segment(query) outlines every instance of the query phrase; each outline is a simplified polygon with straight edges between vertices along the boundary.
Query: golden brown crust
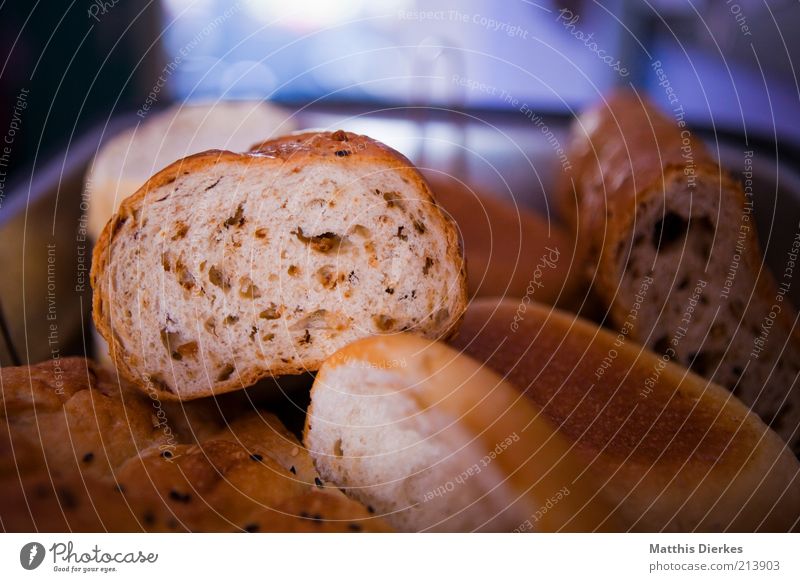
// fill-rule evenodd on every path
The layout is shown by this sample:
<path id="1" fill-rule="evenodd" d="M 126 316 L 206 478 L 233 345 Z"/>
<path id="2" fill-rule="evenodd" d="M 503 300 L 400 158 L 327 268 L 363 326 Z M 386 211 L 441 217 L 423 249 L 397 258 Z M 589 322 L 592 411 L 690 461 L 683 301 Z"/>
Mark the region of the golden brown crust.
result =
<path id="1" fill-rule="evenodd" d="M 57 378 L 51 361 L 36 366 L 1 369 L 3 406 L 0 421 L 0 524 L 8 531 L 252 531 L 250 516 L 259 516 L 261 531 L 302 530 L 303 526 L 283 515 L 282 506 L 289 504 L 298 509 L 306 498 L 319 511 L 328 511 L 323 501 L 307 495 L 321 486 L 307 451 L 273 414 L 265 411 L 254 411 L 238 402 L 222 404 L 223 411 L 215 415 L 217 403 L 209 400 L 182 404 L 183 423 L 173 422 L 178 409 L 150 399 L 126 384 L 116 384 L 106 371 L 81 358 L 60 359 Z M 353 503 L 345 508 L 334 499 L 329 509 L 343 519 L 361 519 L 365 510 Z M 269 513 L 282 516 L 271 521 L 264 517 Z"/>
<path id="2" fill-rule="evenodd" d="M 569 149 L 572 170 L 566 174 L 558 190 L 557 202 L 562 218 L 576 230 L 578 243 L 577 264 L 586 264 L 588 281 L 594 277 L 593 288 L 610 306 L 615 315 L 623 317 L 628 307 L 613 303 L 618 284 L 618 245 L 628 237 L 638 209 L 652 197 L 659 197 L 672 177 L 682 175 L 687 167 L 682 148 L 687 147 L 691 149 L 697 179 L 720 185 L 727 203 L 740 208 L 744 202 L 742 190 L 719 166 L 710 156 L 705 146 L 688 131 L 682 132 L 674 120 L 670 120 L 645 99 L 628 90 L 620 90 L 581 115 L 573 127 Z M 760 261 L 757 246 L 748 245 L 748 261 Z"/>
<path id="3" fill-rule="evenodd" d="M 293 375 L 315 370 L 321 362 L 303 362 L 277 363 L 269 367 L 238 372 L 223 380 L 188 395 L 176 393 L 166 385 L 156 381 L 148 382 L 136 371 L 134 363 L 136 356 L 126 352 L 115 335 L 106 303 L 106 292 L 100 281 L 102 274 L 107 271 L 113 242 L 120 225 L 129 219 L 138 220 L 141 209 L 149 192 L 173 181 L 181 174 L 188 174 L 221 162 L 235 162 L 247 165 L 254 164 L 290 164 L 298 168 L 310 162 L 328 161 L 334 163 L 343 157 L 366 160 L 383 164 L 396 170 L 430 203 L 429 210 L 433 219 L 438 219 L 447 237 L 448 261 L 460 267 L 459 288 L 454 290 L 458 297 L 458 313 L 462 315 L 467 303 L 466 268 L 461 245 L 455 224 L 437 205 L 427 184 L 417 169 L 403 156 L 389 147 L 366 136 L 338 131 L 334 132 L 294 134 L 258 144 L 248 153 L 237 153 L 215 150 L 200 153 L 175 162 L 152 177 L 138 191 L 122 202 L 118 211 L 106 225 L 94 249 L 90 279 L 93 291 L 93 318 L 98 331 L 108 343 L 111 356 L 117 368 L 125 378 L 146 391 L 155 391 L 165 400 L 191 399 L 243 389 L 268 376 Z M 447 331 L 445 338 L 451 337 L 457 332 L 460 316 Z"/>
<path id="4" fill-rule="evenodd" d="M 543 417 L 535 404 L 519 395 L 514 387 L 485 366 L 471 358 L 461 356 L 454 350 L 441 342 L 433 342 L 411 334 L 397 334 L 392 336 L 372 337 L 353 342 L 326 360 L 315 381 L 303 439 L 313 453 L 312 423 L 315 418 L 325 419 L 329 422 L 336 418 L 334 410 L 316 412 L 315 397 L 316 391 L 350 391 L 352 387 L 339 385 L 331 377 L 339 367 L 355 365 L 359 368 L 385 370 L 393 391 L 401 387 L 403 395 L 414 402 L 412 415 L 428 416 L 424 424 L 437 427 L 435 433 L 422 435 L 427 439 L 448 441 L 445 426 L 457 427 L 457 433 L 471 435 L 469 445 L 477 452 L 477 459 L 467 455 L 463 442 L 453 451 L 439 441 L 439 454 L 459 457 L 466 468 L 512 434 L 520 439 L 491 461 L 501 472 L 503 481 L 493 493 L 504 496 L 501 512 L 504 516 L 477 514 L 473 520 L 480 530 L 488 521 L 497 520 L 502 526 L 490 525 L 488 531 L 508 531 L 522 526 L 546 500 L 567 485 L 570 494 L 538 518 L 535 530 L 540 531 L 616 531 L 625 526 L 613 513 L 613 506 L 595 493 L 594 483 L 585 477 L 583 459 L 573 453 L 569 442 L 556 433 L 549 419 Z M 355 460 L 345 472 L 352 481 L 337 484 L 348 489 L 359 489 L 365 482 L 360 472 L 369 462 L 369 458 Z M 466 507 L 442 506 L 443 516 L 449 511 L 482 512 L 478 502 Z M 327 461 L 324 451 L 315 460 L 321 468 Z M 424 470 L 436 472 L 439 468 L 432 466 Z M 488 496 L 488 491 L 480 491 L 480 497 Z M 398 361 L 404 362 L 403 366 L 390 365 Z M 371 396 L 380 399 L 380 391 Z M 424 503 L 421 498 L 409 502 Z"/>
<path id="5" fill-rule="evenodd" d="M 800 516 L 800 491 L 797 484 L 799 465 L 779 437 L 727 391 L 631 343 L 619 342 L 614 335 L 566 313 L 531 304 L 521 315 L 515 302 L 482 300 L 472 303 L 455 345 L 498 372 L 523 391 L 562 432 L 574 441 L 585 461 L 607 481 L 610 493 L 622 500 L 619 511 L 642 510 L 638 517 L 647 528 L 669 529 L 786 531 Z M 697 507 L 708 508 L 708 514 L 698 513 Z M 612 357 L 615 365 L 603 365 Z"/>
<path id="6" fill-rule="evenodd" d="M 493 195 L 477 192 L 457 179 L 440 173 L 428 172 L 426 177 L 439 204 L 456 223 L 464 241 L 466 259 L 469 263 L 468 282 L 471 295 L 477 297 L 503 296 L 518 297 L 528 296 L 542 303 L 566 305 L 572 302 L 578 280 L 576 269 L 571 269 L 574 241 L 561 225 L 527 209 L 510 204 Z"/>
<path id="7" fill-rule="evenodd" d="M 695 138 L 682 119 L 666 115 L 636 93 L 628 90 L 615 93 L 580 116 L 574 126 L 569 150 L 573 168 L 561 185 L 558 200 L 563 218 L 571 223 L 577 237 L 577 264 L 585 265 L 584 282 L 592 287 L 592 300 L 599 302 L 599 314 L 617 329 L 626 329 L 629 337 L 661 353 L 671 353 L 674 360 L 727 387 L 754 409 L 797 449 L 800 445 L 793 435 L 797 420 L 797 395 L 791 387 L 800 351 L 800 329 L 795 324 L 796 310 L 784 297 L 763 261 L 755 226 L 751 220 L 752 204 L 741 185 L 719 166 L 699 139 Z M 669 217 L 685 222 L 684 236 L 672 247 L 660 240 Z M 675 314 L 688 313 L 692 288 L 698 280 L 704 286 L 695 317 L 685 317 L 680 332 Z M 645 300 L 639 317 L 634 316 L 636 289 Z M 759 354 L 768 334 L 773 353 Z M 654 281 L 646 293 L 644 283 L 651 275 Z"/>

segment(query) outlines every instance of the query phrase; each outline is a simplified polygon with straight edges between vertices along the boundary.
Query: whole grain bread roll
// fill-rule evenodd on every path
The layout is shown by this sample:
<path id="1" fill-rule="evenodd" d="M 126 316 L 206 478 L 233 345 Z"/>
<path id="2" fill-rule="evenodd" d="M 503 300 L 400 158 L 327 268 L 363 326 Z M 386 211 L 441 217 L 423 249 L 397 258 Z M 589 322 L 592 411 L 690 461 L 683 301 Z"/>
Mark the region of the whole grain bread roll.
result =
<path id="1" fill-rule="evenodd" d="M 346 347 L 324 363 L 315 382 L 304 439 L 322 476 L 375 510 L 398 529 L 464 531 L 487 529 L 510 531 L 787 531 L 797 527 L 800 516 L 800 466 L 780 438 L 726 390 L 648 352 L 572 315 L 531 304 L 520 318 L 517 301 L 474 300 L 453 349 L 412 336 L 369 338 Z M 602 368 L 610 353 L 616 357 L 613 367 Z M 659 379 L 645 392 L 655 372 Z"/>
<path id="2" fill-rule="evenodd" d="M 573 264 L 574 239 L 563 226 L 535 212 L 508 202 L 490 193 L 478 191 L 456 178 L 439 172 L 427 171 L 425 175 L 439 204 L 455 220 L 464 244 L 465 257 L 469 266 L 467 274 L 469 294 L 474 297 L 522 297 L 548 304 L 571 305 L 581 280 Z"/>
<path id="3" fill-rule="evenodd" d="M 695 138 L 678 111 L 668 117 L 635 92 L 625 91 L 614 94 L 579 117 L 574 125 L 569 153 L 573 168 L 558 194 L 564 219 L 577 229 L 578 263 L 587 265 L 583 276 L 608 316 L 608 323 L 636 341 L 732 391 L 790 443 L 795 452 L 800 453 L 800 389 L 796 381 L 800 366 L 800 333 L 795 324 L 797 313 L 786 296 L 788 282 L 784 272 L 778 286 L 762 260 L 753 213 L 755 196 L 723 170 L 699 139 Z M 786 248 L 788 262 L 797 248 Z"/>
<path id="4" fill-rule="evenodd" d="M 307 452 L 276 416 L 265 410 L 255 410 L 210 399 L 176 404 L 164 403 L 114 379 L 106 370 L 83 358 L 66 358 L 29 367 L 0 369 L 3 391 L 0 424 L 0 522 L 5 531 L 166 531 L 387 531 L 387 523 L 321 480 Z"/>
<path id="5" fill-rule="evenodd" d="M 437 205 L 420 173 L 399 153 L 368 137 L 339 131 L 294 135 L 263 144 L 251 153 L 207 152 L 180 160 L 153 177 L 121 206 L 120 210 L 105 228 L 93 255 L 92 278 L 95 324 L 109 343 L 119 371 L 142 388 L 156 390 L 164 399 L 189 399 L 241 389 L 264 377 L 315 370 L 326 357 L 349 342 L 370 335 L 409 329 L 430 337 L 446 337 L 454 333 L 467 302 L 464 263 L 455 227 Z"/>

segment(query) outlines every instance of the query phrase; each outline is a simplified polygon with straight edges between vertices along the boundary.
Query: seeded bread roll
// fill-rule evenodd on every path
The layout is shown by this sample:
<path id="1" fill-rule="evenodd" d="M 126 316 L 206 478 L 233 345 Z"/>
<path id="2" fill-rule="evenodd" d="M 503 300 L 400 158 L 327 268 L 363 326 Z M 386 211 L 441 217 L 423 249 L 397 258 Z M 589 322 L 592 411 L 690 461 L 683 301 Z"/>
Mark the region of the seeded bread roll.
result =
<path id="1" fill-rule="evenodd" d="M 466 304 L 464 264 L 455 227 L 436 204 L 419 172 L 399 153 L 368 137 L 342 132 L 298 134 L 263 144 L 252 153 L 207 152 L 176 162 L 152 178 L 120 207 L 120 211 L 107 225 L 93 255 L 94 322 L 111 347 L 120 372 L 144 389 L 155 389 L 164 399 L 189 399 L 241 389 L 263 377 L 317 370 L 324 358 L 351 341 L 369 335 L 410 329 L 430 337 L 446 337 L 454 333 Z"/>
<path id="2" fill-rule="evenodd" d="M 178 407 L 147 397 L 127 384 L 116 384 L 105 370 L 82 358 L 67 358 L 30 367 L 0 369 L 3 391 L 0 424 L 0 523 L 5 531 L 385 531 L 389 526 L 334 488 L 327 487 L 318 475 L 306 450 L 274 415 L 264 410 L 248 410 L 235 402 L 214 402 L 210 399 L 180 404 L 183 422 L 174 422 Z"/>
<path id="3" fill-rule="evenodd" d="M 518 391 L 494 372 L 443 344 L 406 333 L 392 336 L 369 338 L 350 344 L 325 362 L 314 381 L 304 440 L 323 478 L 344 489 L 347 494 L 371 507 L 399 531 L 516 531 L 537 514 L 537 531 L 579 531 L 612 530 L 621 527 L 611 515 L 613 509 L 596 492 L 583 463 L 534 404 L 519 396 Z"/>
<path id="4" fill-rule="evenodd" d="M 506 378 L 570 441 L 603 495 L 610 501 L 626 528 L 651 531 L 790 531 L 800 524 L 800 465 L 780 438 L 728 391 L 640 347 L 575 316 L 543 306 L 532 305 L 520 318 L 519 305 L 511 301 L 478 300 L 471 304 L 455 346 Z"/>
<path id="5" fill-rule="evenodd" d="M 574 167 L 559 195 L 564 218 L 578 229 L 578 264 L 586 264 L 585 280 L 591 284 L 594 295 L 607 310 L 611 324 L 631 338 L 727 388 L 754 410 L 800 454 L 800 388 L 795 380 L 800 368 L 800 332 L 795 324 L 796 312 L 785 296 L 788 287 L 784 276 L 779 288 L 763 263 L 756 232 L 753 195 L 723 171 L 680 119 L 668 117 L 633 92 L 620 92 L 583 114 L 575 124 L 569 153 Z"/>
<path id="6" fill-rule="evenodd" d="M 528 209 L 511 204 L 491 194 L 476 191 L 456 178 L 430 171 L 426 175 L 438 203 L 454 219 L 464 242 L 465 254 L 468 265 L 468 286 L 471 297 L 522 297 L 550 304 L 571 304 L 580 277 L 574 276 L 578 269 L 571 268 L 574 240 L 562 226 Z"/>

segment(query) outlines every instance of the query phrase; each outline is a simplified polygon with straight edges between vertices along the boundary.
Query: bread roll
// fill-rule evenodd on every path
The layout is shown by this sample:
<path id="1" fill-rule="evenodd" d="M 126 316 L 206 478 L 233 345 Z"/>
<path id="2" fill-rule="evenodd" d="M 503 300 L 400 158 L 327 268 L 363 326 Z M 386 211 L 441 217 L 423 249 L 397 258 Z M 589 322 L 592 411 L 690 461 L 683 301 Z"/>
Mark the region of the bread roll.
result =
<path id="1" fill-rule="evenodd" d="M 371 507 L 400 531 L 509 531 L 531 529 L 542 531 L 587 531 L 617 529 L 621 526 L 584 472 L 585 465 L 533 403 L 491 370 L 445 345 L 406 333 L 360 340 L 335 353 L 320 369 L 313 387 L 304 440 L 323 479 L 343 488 L 347 494 Z"/>
<path id="2" fill-rule="evenodd" d="M 164 399 L 189 399 L 241 389 L 266 376 L 314 371 L 327 356 L 358 337 L 408 329 L 434 338 L 452 335 L 467 303 L 464 264 L 455 227 L 435 203 L 424 180 L 408 160 L 390 148 L 367 137 L 339 131 L 296 135 L 265 144 L 252 153 L 207 152 L 176 162 L 152 178 L 120 207 L 119 212 L 107 225 L 93 255 L 92 276 L 95 324 L 110 345 L 120 372 L 144 389 L 155 389 Z"/>
<path id="3" fill-rule="evenodd" d="M 5 531 L 383 531 L 389 526 L 334 488 L 327 487 L 314 469 L 309 454 L 274 414 L 223 405 L 231 416 L 230 423 L 212 413 L 218 405 L 210 399 L 182 404 L 183 421 L 175 425 L 176 407 L 148 397 L 124 384 L 116 384 L 105 370 L 82 358 L 66 358 L 30 367 L 0 369 L 3 387 L 0 426 L 0 521 Z"/>
<path id="4" fill-rule="evenodd" d="M 619 92 L 583 114 L 574 125 L 570 150 L 573 169 L 559 194 L 564 218 L 577 228 L 578 262 L 586 265 L 585 279 L 609 315 L 609 323 L 637 341 L 729 389 L 800 452 L 800 389 L 795 381 L 800 368 L 800 333 L 795 325 L 796 312 L 785 295 L 791 277 L 782 272 L 779 288 L 762 262 L 753 212 L 753 194 L 723 171 L 679 116 L 667 117 L 633 91 Z M 797 248 L 786 248 L 788 261 Z"/>
<path id="5" fill-rule="evenodd" d="M 652 531 L 786 531 L 796 527 L 800 518 L 800 465 L 779 437 L 726 390 L 616 335 L 566 313 L 533 304 L 522 313 L 517 302 L 473 301 L 454 346 L 487 365 L 516 386 L 571 443 L 607 499 L 615 505 L 615 512 L 629 528 Z"/>
<path id="6" fill-rule="evenodd" d="M 569 276 L 578 272 L 572 267 L 574 241 L 565 229 L 554 221 L 525 208 L 511 204 L 493 195 L 476 191 L 456 178 L 429 170 L 426 175 L 438 203 L 455 220 L 464 243 L 465 256 L 469 267 L 467 274 L 470 295 L 476 297 L 523 297 L 549 304 L 569 304 L 573 299 L 579 277 Z"/>

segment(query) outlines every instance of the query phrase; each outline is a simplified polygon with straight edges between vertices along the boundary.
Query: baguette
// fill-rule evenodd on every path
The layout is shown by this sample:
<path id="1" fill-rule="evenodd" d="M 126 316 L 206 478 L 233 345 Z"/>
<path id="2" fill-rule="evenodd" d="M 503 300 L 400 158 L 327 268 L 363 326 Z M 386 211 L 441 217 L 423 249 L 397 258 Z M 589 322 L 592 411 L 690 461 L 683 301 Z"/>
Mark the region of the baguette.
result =
<path id="1" fill-rule="evenodd" d="M 671 119 L 631 91 L 617 93 L 581 116 L 575 125 L 569 151 L 574 167 L 559 194 L 563 217 L 577 229 L 578 262 L 586 265 L 585 278 L 603 309 L 607 310 L 609 324 L 640 343 L 734 392 L 800 453 L 800 390 L 796 381 L 800 366 L 800 333 L 795 325 L 797 313 L 785 295 L 790 282 L 783 273 L 779 288 L 763 262 L 755 229 L 753 190 L 746 190 L 722 169 L 699 140 L 695 139 L 680 119 Z M 786 248 L 789 261 L 797 248 Z"/>
<path id="2" fill-rule="evenodd" d="M 624 339 L 572 315 L 534 304 L 521 316 L 516 302 L 481 300 L 472 303 L 454 346 L 498 372 L 534 402 L 575 448 L 622 519 L 632 528 L 653 531 L 786 531 L 797 528 L 800 517 L 800 465 L 779 436 L 728 391 Z"/>
<path id="3" fill-rule="evenodd" d="M 295 135 L 263 144 L 251 153 L 207 152 L 178 161 L 149 180 L 136 194 L 126 200 L 104 230 L 92 257 L 93 317 L 100 332 L 109 343 L 118 369 L 140 388 L 157 391 L 164 399 L 190 399 L 241 389 L 264 377 L 315 370 L 328 355 L 357 338 L 409 329 L 433 338 L 454 334 L 466 304 L 464 265 L 455 227 L 434 202 L 427 184 L 409 161 L 395 151 L 367 137 L 339 131 Z"/>

